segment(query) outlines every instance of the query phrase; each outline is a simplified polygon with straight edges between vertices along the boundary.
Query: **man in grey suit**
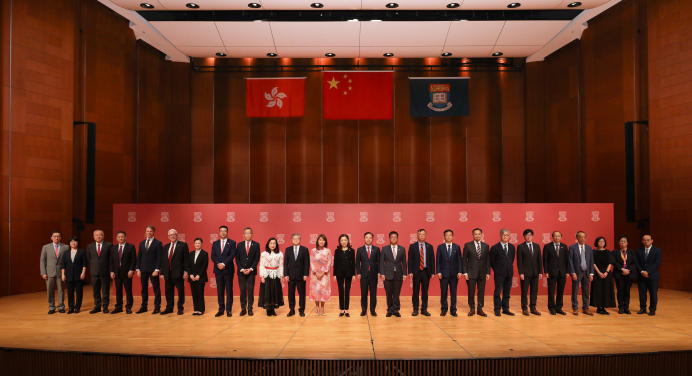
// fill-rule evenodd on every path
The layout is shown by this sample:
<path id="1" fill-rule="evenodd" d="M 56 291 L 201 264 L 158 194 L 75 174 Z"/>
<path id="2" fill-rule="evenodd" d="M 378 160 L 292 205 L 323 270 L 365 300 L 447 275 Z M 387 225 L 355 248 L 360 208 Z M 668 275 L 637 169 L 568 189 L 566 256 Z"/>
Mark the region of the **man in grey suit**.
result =
<path id="1" fill-rule="evenodd" d="M 56 309 L 55 300 L 55 291 L 56 285 L 58 292 L 58 304 L 57 308 L 60 313 L 65 313 L 64 299 L 62 281 L 62 270 L 61 268 L 63 255 L 70 250 L 68 246 L 60 243 L 62 236 L 60 231 L 54 231 L 51 236 L 52 242 L 43 246 L 40 259 L 40 271 L 42 278 L 46 281 L 47 291 L 47 295 L 49 306 L 48 314 L 54 314 Z"/>
<path id="2" fill-rule="evenodd" d="M 95 230 L 93 234 L 95 242 L 87 245 L 87 260 L 90 265 L 91 280 L 95 307 L 90 312 L 90 314 L 101 312 L 103 306 L 103 314 L 109 314 L 109 294 L 112 281 L 110 274 L 111 262 L 110 250 L 113 244 L 104 240 L 104 232 L 101 230 Z"/>
<path id="3" fill-rule="evenodd" d="M 489 261 L 489 245 L 482 241 L 482 230 L 476 227 L 473 231 L 474 241 L 465 244 L 463 249 L 462 272 L 467 282 L 468 288 L 468 302 L 470 309 L 468 316 L 472 316 L 476 313 L 480 316 L 485 317 L 488 315 L 483 312 L 485 287 L 486 281 L 490 278 Z M 476 286 L 478 289 L 478 302 L 477 311 L 474 299 L 476 292 Z"/>
<path id="4" fill-rule="evenodd" d="M 400 294 L 402 286 L 407 274 L 406 251 L 405 247 L 397 246 L 398 238 L 398 233 L 394 231 L 389 233 L 390 244 L 383 247 L 380 256 L 379 272 L 381 280 L 383 281 L 386 293 L 387 307 L 387 312 L 386 317 L 390 317 L 393 315 L 397 317 L 401 317 L 399 312 L 400 308 Z"/>
<path id="5" fill-rule="evenodd" d="M 582 297 L 582 312 L 587 315 L 594 316 L 589 310 L 589 291 L 590 283 L 593 279 L 594 271 L 593 251 L 591 247 L 585 244 L 586 236 L 585 231 L 579 231 L 576 235 L 578 243 L 569 246 L 569 272 L 572 277 L 572 307 L 574 315 L 578 315 L 578 291 L 581 283 Z"/>

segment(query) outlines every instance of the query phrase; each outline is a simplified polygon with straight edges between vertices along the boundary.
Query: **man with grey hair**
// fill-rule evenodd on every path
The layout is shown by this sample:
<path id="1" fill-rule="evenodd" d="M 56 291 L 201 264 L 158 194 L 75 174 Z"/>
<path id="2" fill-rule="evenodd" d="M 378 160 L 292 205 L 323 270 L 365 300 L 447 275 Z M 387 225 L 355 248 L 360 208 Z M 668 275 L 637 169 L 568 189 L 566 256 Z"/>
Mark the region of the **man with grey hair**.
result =
<path id="1" fill-rule="evenodd" d="M 507 229 L 500 230 L 500 242 L 490 248 L 490 264 L 494 274 L 494 281 L 495 285 L 494 294 L 494 306 L 495 316 L 501 316 L 501 312 L 510 316 L 515 316 L 509 309 L 510 292 L 512 287 L 513 273 L 513 265 L 515 257 L 515 248 L 513 244 L 509 243 L 510 233 Z M 502 293 L 502 298 L 499 297 Z"/>
<path id="2" fill-rule="evenodd" d="M 188 279 L 187 261 L 189 250 L 187 244 L 178 240 L 178 232 L 174 229 L 168 230 L 168 238 L 170 243 L 163 246 L 163 257 L 161 257 L 161 263 L 160 270 L 165 282 L 165 288 L 166 306 L 165 310 L 161 312 L 161 315 L 169 314 L 173 312 L 174 300 L 174 287 L 178 292 L 178 300 L 177 304 L 178 310 L 177 314 L 181 316 L 184 312 L 185 295 L 184 280 Z"/>
<path id="3" fill-rule="evenodd" d="M 94 314 L 102 311 L 105 314 L 109 313 L 109 294 L 112 281 L 110 274 L 111 264 L 110 248 L 113 244 L 104 240 L 104 231 L 96 229 L 93 233 L 93 237 L 95 241 L 87 246 L 87 260 L 90 265 L 91 280 L 95 307 L 88 313 Z"/>
<path id="4" fill-rule="evenodd" d="M 253 317 L 254 288 L 255 278 L 257 274 L 257 265 L 261 255 L 259 243 L 252 241 L 253 232 L 250 227 L 246 227 L 243 231 L 244 240 L 236 245 L 236 259 L 238 279 L 238 283 L 240 291 L 240 301 L 241 311 L 240 316 L 248 315 Z"/>
<path id="5" fill-rule="evenodd" d="M 283 274 L 285 279 L 288 283 L 288 290 L 289 312 L 287 316 L 295 316 L 295 293 L 297 288 L 299 296 L 299 313 L 301 317 L 305 317 L 306 289 L 306 281 L 309 274 L 310 266 L 310 259 L 308 249 L 300 244 L 301 240 L 300 234 L 294 233 L 291 238 L 292 240 L 292 245 L 286 248 L 284 258 L 284 270 Z"/>
<path id="6" fill-rule="evenodd" d="M 54 314 L 56 309 L 55 300 L 55 292 L 56 286 L 58 291 L 58 303 L 57 310 L 62 313 L 65 313 L 63 287 L 61 277 L 62 273 L 61 268 L 63 255 L 69 251 L 69 246 L 61 243 L 62 234 L 58 231 L 54 231 L 51 236 L 52 242 L 43 246 L 40 258 L 40 271 L 42 278 L 46 281 L 47 291 L 47 295 L 49 306 L 48 314 Z"/>

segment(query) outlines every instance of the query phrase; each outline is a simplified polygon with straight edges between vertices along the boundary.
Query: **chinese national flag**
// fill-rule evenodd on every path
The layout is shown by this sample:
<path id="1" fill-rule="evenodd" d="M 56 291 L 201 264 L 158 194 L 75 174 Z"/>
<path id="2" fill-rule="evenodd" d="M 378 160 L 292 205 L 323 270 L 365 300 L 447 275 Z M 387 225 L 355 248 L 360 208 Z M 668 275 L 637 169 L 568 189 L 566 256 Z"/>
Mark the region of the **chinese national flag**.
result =
<path id="1" fill-rule="evenodd" d="M 393 119 L 393 72 L 389 71 L 382 72 L 362 71 L 323 71 L 323 110 L 325 119 Z"/>
<path id="2" fill-rule="evenodd" d="M 297 78 L 248 78 L 246 85 L 246 117 L 291 117 L 304 116 L 305 100 L 305 77 L 299 77 Z"/>

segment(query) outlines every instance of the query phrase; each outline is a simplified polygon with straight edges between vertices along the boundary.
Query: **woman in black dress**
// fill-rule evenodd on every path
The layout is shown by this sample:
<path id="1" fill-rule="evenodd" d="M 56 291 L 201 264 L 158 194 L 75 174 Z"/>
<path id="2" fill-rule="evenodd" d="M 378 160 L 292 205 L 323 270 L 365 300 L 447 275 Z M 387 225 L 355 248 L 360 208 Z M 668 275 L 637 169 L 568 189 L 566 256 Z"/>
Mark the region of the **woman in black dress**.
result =
<path id="1" fill-rule="evenodd" d="M 334 252 L 334 279 L 338 285 L 340 316 L 350 317 L 349 311 L 350 294 L 351 282 L 355 281 L 355 253 L 350 244 L 350 240 L 346 234 L 339 235 L 339 245 Z"/>
<path id="2" fill-rule="evenodd" d="M 604 237 L 599 236 L 594 243 L 593 255 L 596 274 L 592 282 L 591 290 L 590 303 L 591 307 L 597 307 L 597 313 L 606 315 L 610 315 L 605 308 L 612 308 L 616 306 L 614 291 L 614 284 L 611 272 L 613 267 L 614 261 L 612 253 L 606 249 L 606 241 Z"/>
<path id="3" fill-rule="evenodd" d="M 68 314 L 79 313 L 82 305 L 83 290 L 83 286 L 86 277 L 87 261 L 86 252 L 79 248 L 79 238 L 73 235 L 69 240 L 70 252 L 63 255 L 62 262 L 62 280 L 67 283 L 68 303 Z"/>
<path id="4" fill-rule="evenodd" d="M 275 309 L 284 305 L 281 279 L 283 276 L 283 255 L 279 249 L 277 240 L 271 237 L 265 245 L 265 252 L 262 252 L 259 263 L 259 272 L 261 284 L 259 293 L 258 306 L 263 308 L 267 311 L 267 316 L 277 316 Z"/>
<path id="5" fill-rule="evenodd" d="M 187 268 L 189 271 L 189 275 L 188 280 L 193 299 L 193 305 L 194 311 L 193 315 L 198 316 L 203 315 L 205 311 L 204 289 L 205 285 L 208 280 L 207 270 L 209 257 L 207 252 L 202 249 L 202 239 L 197 237 L 194 241 L 195 250 L 189 253 L 187 257 Z"/>

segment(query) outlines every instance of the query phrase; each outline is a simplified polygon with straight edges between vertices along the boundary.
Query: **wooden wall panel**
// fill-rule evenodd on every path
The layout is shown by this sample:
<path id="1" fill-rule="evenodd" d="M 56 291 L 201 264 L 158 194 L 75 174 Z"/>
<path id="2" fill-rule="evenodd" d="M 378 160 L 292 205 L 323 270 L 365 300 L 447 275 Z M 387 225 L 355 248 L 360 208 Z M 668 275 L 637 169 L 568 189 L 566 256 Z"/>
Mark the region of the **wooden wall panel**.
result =
<path id="1" fill-rule="evenodd" d="M 525 132 L 525 115 L 524 110 L 525 106 L 524 73 L 506 72 L 500 72 L 502 93 L 501 101 L 502 107 L 502 138 L 501 142 L 502 156 L 502 202 L 509 203 L 521 203 L 526 202 L 526 148 L 528 144 Z"/>
<path id="2" fill-rule="evenodd" d="M 191 203 L 214 203 L 214 178 L 213 173 L 214 167 L 214 74 L 193 74 L 191 78 L 191 166 Z M 196 59 L 195 64 L 202 65 L 213 65 L 215 59 Z"/>
<path id="3" fill-rule="evenodd" d="M 526 156 L 526 202 L 533 202 L 542 203 L 546 202 L 546 178 L 550 175 L 546 168 L 546 151 L 545 118 L 545 82 L 544 77 L 545 61 L 526 63 L 525 72 L 526 81 L 525 90 L 525 128 L 527 146 L 525 150 Z"/>

